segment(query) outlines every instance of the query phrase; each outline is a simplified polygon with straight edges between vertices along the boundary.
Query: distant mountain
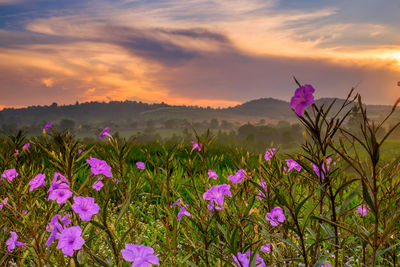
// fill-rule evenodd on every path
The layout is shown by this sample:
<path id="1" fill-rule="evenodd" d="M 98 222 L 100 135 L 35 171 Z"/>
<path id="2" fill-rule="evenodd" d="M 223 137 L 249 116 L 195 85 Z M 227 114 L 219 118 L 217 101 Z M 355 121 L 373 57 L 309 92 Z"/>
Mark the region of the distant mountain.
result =
<path id="1" fill-rule="evenodd" d="M 65 105 L 59 106 L 55 103 L 48 106 L 32 106 L 25 108 L 8 108 L 0 111 L 0 124 L 11 124 L 26 125 L 37 124 L 49 121 L 58 121 L 64 119 L 74 120 L 77 124 L 83 124 L 87 123 L 94 124 L 106 121 L 112 121 L 116 123 L 120 121 L 142 121 L 151 120 L 184 119 L 190 121 L 198 121 L 209 120 L 212 118 L 217 118 L 235 121 L 250 121 L 252 117 L 254 120 L 262 118 L 273 120 L 291 120 L 295 119 L 294 113 L 289 109 L 289 102 L 271 98 L 263 98 L 249 101 L 237 106 L 220 109 L 198 107 L 192 106 L 181 106 L 169 105 L 164 103 L 156 104 L 150 104 L 133 101 L 113 101 L 108 103 L 102 102 L 90 102 L 72 105 Z M 368 105 L 367 107 L 371 118 L 376 118 L 390 111 L 391 106 L 380 106 Z M 334 99 L 330 98 L 323 98 L 315 101 L 317 105 L 328 104 Z M 337 110 L 343 103 L 344 99 L 337 99 L 335 104 L 332 110 Z"/>
<path id="2" fill-rule="evenodd" d="M 249 101 L 237 106 L 224 109 L 224 112 L 235 114 L 245 115 L 250 116 L 257 116 L 269 118 L 274 119 L 283 119 L 294 118 L 293 112 L 289 108 L 289 102 L 284 101 L 271 98 L 260 98 L 262 99 L 253 100 Z"/>

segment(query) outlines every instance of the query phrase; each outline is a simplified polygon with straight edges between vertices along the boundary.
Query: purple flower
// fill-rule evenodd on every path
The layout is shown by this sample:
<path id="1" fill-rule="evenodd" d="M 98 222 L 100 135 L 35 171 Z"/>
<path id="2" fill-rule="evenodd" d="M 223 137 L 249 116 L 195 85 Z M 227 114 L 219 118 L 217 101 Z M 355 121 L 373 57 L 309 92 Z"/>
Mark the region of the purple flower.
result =
<path id="1" fill-rule="evenodd" d="M 304 114 L 304 109 L 308 106 L 312 105 L 314 102 L 314 98 L 313 94 L 315 90 L 311 85 L 307 84 L 301 87 L 296 89 L 294 96 L 291 98 L 290 107 L 290 108 L 294 109 L 295 113 L 299 116 L 303 116 Z"/>
<path id="2" fill-rule="evenodd" d="M 53 126 L 52 125 L 50 122 L 47 122 L 44 127 L 43 130 L 46 131 Z"/>
<path id="3" fill-rule="evenodd" d="M 66 203 L 67 199 L 71 197 L 72 193 L 69 189 L 69 182 L 64 176 L 59 173 L 55 172 L 54 176 L 49 189 L 48 192 L 49 193 L 48 200 L 57 200 L 57 204 L 62 204 Z"/>
<path id="4" fill-rule="evenodd" d="M 85 242 L 83 238 L 81 237 L 82 229 L 78 226 L 71 226 L 73 227 L 65 228 L 63 229 L 58 238 L 59 239 L 57 247 L 57 249 L 61 249 L 64 254 L 71 257 L 73 256 L 74 250 L 78 250 L 82 248 L 82 247 Z"/>
<path id="5" fill-rule="evenodd" d="M 317 165 L 312 162 L 310 163 L 313 169 L 317 176 L 324 180 L 326 172 L 326 169 L 328 170 L 329 170 L 329 166 L 331 161 L 331 159 L 329 156 L 326 161 L 326 164 L 324 163 L 322 166 L 321 171 L 320 169 Z M 326 167 L 325 169 L 325 165 Z"/>
<path id="6" fill-rule="evenodd" d="M 274 155 L 275 150 L 276 152 L 276 148 L 269 148 L 271 149 L 267 149 L 265 153 L 264 158 L 266 161 L 269 161 Z"/>
<path id="7" fill-rule="evenodd" d="M 113 179 L 113 180 L 115 184 L 118 184 L 119 182 L 120 181 L 116 178 Z"/>
<path id="8" fill-rule="evenodd" d="M 331 267 L 331 264 L 327 263 L 325 263 L 320 266 L 322 267 Z"/>
<path id="9" fill-rule="evenodd" d="M 80 154 L 84 151 L 82 149 L 78 149 L 77 153 L 78 151 L 78 154 Z"/>
<path id="10" fill-rule="evenodd" d="M 69 186 L 68 186 L 64 183 L 57 186 L 57 189 L 53 190 L 54 191 L 49 192 L 48 200 L 56 200 L 57 202 L 57 204 L 65 204 L 67 200 L 68 199 L 73 195 L 71 191 L 69 190 Z"/>
<path id="11" fill-rule="evenodd" d="M 143 245 L 139 245 L 131 244 L 127 243 L 129 244 L 125 244 L 125 249 L 121 249 L 121 253 L 124 259 L 129 262 L 132 262 L 132 267 L 147 267 L 150 265 L 159 265 L 159 261 L 158 257 L 154 255 L 154 249 Z"/>
<path id="12" fill-rule="evenodd" d="M 238 252 L 236 256 L 233 256 L 233 258 L 238 267 L 249 267 L 251 255 L 252 255 L 252 252 L 248 251 L 249 252 L 243 253 L 245 254 Z M 256 267 L 266 267 L 266 265 L 262 258 L 258 255 L 260 254 L 256 254 Z"/>
<path id="13" fill-rule="evenodd" d="M 243 169 L 241 169 L 237 171 L 234 175 L 231 175 L 230 174 L 229 179 L 232 183 L 241 183 L 245 176 L 244 172 L 246 171 Z"/>
<path id="14" fill-rule="evenodd" d="M 72 208 L 74 212 L 79 214 L 81 219 L 84 221 L 90 221 L 93 215 L 98 213 L 99 211 L 99 205 L 94 202 L 94 198 L 90 197 L 74 196 L 74 203 L 72 206 Z"/>
<path id="15" fill-rule="evenodd" d="M 181 200 L 181 198 L 177 198 L 179 199 L 171 205 L 170 208 L 174 207 L 175 205 L 179 205 L 179 203 Z"/>
<path id="16" fill-rule="evenodd" d="M 215 181 L 218 177 L 218 174 L 214 171 L 209 169 L 208 172 L 208 177 L 209 179 L 213 178 Z"/>
<path id="17" fill-rule="evenodd" d="M 16 156 L 15 157 L 20 155 L 19 151 L 16 149 L 15 150 L 15 154 L 14 152 L 12 156 Z"/>
<path id="18" fill-rule="evenodd" d="M 260 250 L 264 252 L 264 253 L 269 252 L 271 252 L 271 245 L 268 243 L 263 246 L 261 246 Z"/>
<path id="19" fill-rule="evenodd" d="M 99 179 L 93 184 L 92 188 L 98 191 L 102 190 L 101 189 L 104 185 L 100 179 Z"/>
<path id="20" fill-rule="evenodd" d="M 366 216 L 368 212 L 368 210 L 369 210 L 367 205 L 361 205 L 357 208 L 356 212 L 360 213 L 361 216 Z"/>
<path id="21" fill-rule="evenodd" d="M 267 186 L 265 181 L 263 180 L 261 180 L 258 184 L 263 188 L 266 193 L 267 190 Z M 257 196 L 258 199 L 261 200 L 266 197 L 265 196 L 265 195 L 263 191 L 259 190 L 259 192 Z"/>
<path id="22" fill-rule="evenodd" d="M 139 162 L 136 163 L 138 169 L 140 169 L 144 170 L 145 168 L 145 163 L 139 161 Z"/>
<path id="23" fill-rule="evenodd" d="M 8 198 L 4 198 L 0 203 L 0 209 L 2 210 L 4 206 L 5 206 L 9 205 L 7 204 L 8 200 Z"/>
<path id="24" fill-rule="evenodd" d="M 29 183 L 30 187 L 29 191 L 32 191 L 37 188 L 41 186 L 45 186 L 45 174 L 40 174 L 40 173 L 34 177 Z"/>
<path id="25" fill-rule="evenodd" d="M 288 168 L 289 173 L 292 169 L 294 169 L 299 172 L 301 169 L 301 167 L 295 160 L 291 159 L 286 159 L 286 162 L 289 169 Z"/>
<path id="26" fill-rule="evenodd" d="M 199 142 L 194 142 L 193 140 L 192 144 L 193 146 L 191 151 L 196 150 L 194 149 L 198 149 L 198 151 L 201 151 L 201 148 L 202 144 L 197 143 Z"/>
<path id="27" fill-rule="evenodd" d="M 49 247 L 52 243 L 54 239 L 56 239 L 59 234 L 60 233 L 61 233 L 65 226 L 71 223 L 71 221 L 69 218 L 68 220 L 69 214 L 66 214 L 66 215 L 62 217 L 58 214 L 54 215 L 51 220 L 46 227 L 46 231 L 50 232 L 50 235 L 45 245 Z M 61 220 L 61 224 L 60 222 Z"/>
<path id="28" fill-rule="evenodd" d="M 183 206 L 179 212 L 177 216 L 178 220 L 179 221 L 182 217 L 183 216 L 185 215 L 189 217 L 193 216 L 188 212 L 187 213 L 186 209 L 188 206 L 188 204 L 187 204 Z"/>
<path id="29" fill-rule="evenodd" d="M 19 241 L 17 241 L 18 237 L 18 236 L 15 232 L 11 231 L 10 232 L 11 236 L 6 242 L 7 247 L 8 245 L 8 251 L 11 252 L 17 246 L 25 246 L 25 244 Z"/>
<path id="30" fill-rule="evenodd" d="M 105 138 L 103 137 L 106 136 L 112 138 L 112 137 L 109 133 L 109 129 L 111 128 L 107 127 L 99 134 L 99 138 L 101 139 Z"/>
<path id="31" fill-rule="evenodd" d="M 28 142 L 24 144 L 22 148 L 23 151 L 28 150 L 30 146 L 30 143 Z"/>
<path id="32" fill-rule="evenodd" d="M 28 214 L 28 210 L 23 210 L 24 215 L 25 214 Z"/>
<path id="33" fill-rule="evenodd" d="M 8 169 L 6 170 L 5 170 L 1 176 L 1 179 L 0 180 L 5 179 L 5 178 L 10 182 L 19 175 L 18 174 L 16 171 L 16 169 Z"/>
<path id="34" fill-rule="evenodd" d="M 272 227 L 273 226 L 278 226 L 280 222 L 282 222 L 281 223 L 285 221 L 285 217 L 283 213 L 283 210 L 279 207 L 274 207 L 270 212 L 266 214 L 265 219 L 269 221 Z"/>
<path id="35" fill-rule="evenodd" d="M 226 184 L 221 184 L 223 185 L 215 185 L 213 186 L 207 191 L 203 194 L 203 199 L 205 200 L 209 200 L 210 202 L 208 206 L 208 208 L 211 212 L 214 208 L 220 210 L 221 210 L 224 202 L 224 196 L 226 195 L 230 197 L 232 197 L 232 195 L 230 191 L 230 185 Z M 216 203 L 218 206 L 214 207 Z"/>
<path id="36" fill-rule="evenodd" d="M 107 163 L 106 161 L 97 159 L 98 158 L 89 157 L 91 158 L 86 160 L 87 162 L 91 167 L 91 171 L 93 175 L 97 175 L 102 174 L 106 176 L 107 177 L 112 177 L 111 168 Z"/>

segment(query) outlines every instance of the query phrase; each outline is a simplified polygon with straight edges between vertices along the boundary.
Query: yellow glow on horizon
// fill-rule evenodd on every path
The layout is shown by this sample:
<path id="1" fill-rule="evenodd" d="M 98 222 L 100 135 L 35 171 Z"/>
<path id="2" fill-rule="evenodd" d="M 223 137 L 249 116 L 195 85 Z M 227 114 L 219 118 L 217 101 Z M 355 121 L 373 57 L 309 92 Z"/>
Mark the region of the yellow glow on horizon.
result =
<path id="1" fill-rule="evenodd" d="M 397 64 L 400 68 L 400 49 L 399 51 L 395 51 L 387 52 L 381 55 L 382 58 L 397 61 Z"/>

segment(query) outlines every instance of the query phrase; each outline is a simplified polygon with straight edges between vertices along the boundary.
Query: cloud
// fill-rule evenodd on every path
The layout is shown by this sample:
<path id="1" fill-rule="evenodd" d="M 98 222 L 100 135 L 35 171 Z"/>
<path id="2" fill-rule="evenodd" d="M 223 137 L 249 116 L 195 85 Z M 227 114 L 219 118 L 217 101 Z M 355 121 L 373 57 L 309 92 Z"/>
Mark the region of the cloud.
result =
<path id="1" fill-rule="evenodd" d="M 359 13 L 355 13 L 357 5 L 350 4 L 347 10 L 344 1 L 323 1 L 319 2 L 302 0 L 300 4 L 293 1 L 260 1 L 203 1 L 199 0 L 175 1 L 74 1 L 69 5 L 44 0 L 38 4 L 20 5 L 12 15 L 0 17 L 0 77 L 2 81 L 0 105 L 19 105 L 48 104 L 55 101 L 61 104 L 93 100 L 97 101 L 135 99 L 147 102 L 165 102 L 173 104 L 186 104 L 220 106 L 234 105 L 247 100 L 262 97 L 274 97 L 288 100 L 294 91 L 293 74 L 304 83 L 312 83 L 317 89 L 317 96 L 345 96 L 352 85 L 360 84 L 358 89 L 369 103 L 392 103 L 398 96 L 396 84 L 400 73 L 400 68 L 395 58 L 388 56 L 400 50 L 400 41 L 393 22 L 381 14 L 368 20 L 363 14 L 371 14 L 377 7 L 369 0 L 363 5 L 359 5 Z M 394 2 L 390 0 L 391 8 L 395 10 Z M 346 18 L 352 11 L 355 16 Z M 22 24 L 15 21 L 21 17 Z M 24 25 L 19 28 L 9 25 Z"/>

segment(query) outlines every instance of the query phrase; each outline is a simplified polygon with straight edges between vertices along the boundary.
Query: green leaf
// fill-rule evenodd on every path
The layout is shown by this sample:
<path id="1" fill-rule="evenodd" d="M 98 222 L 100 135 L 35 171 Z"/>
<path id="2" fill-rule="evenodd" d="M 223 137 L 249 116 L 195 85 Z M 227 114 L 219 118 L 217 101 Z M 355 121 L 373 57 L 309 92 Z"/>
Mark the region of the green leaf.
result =
<path id="1" fill-rule="evenodd" d="M 344 211 L 346 210 L 348 206 L 354 198 L 354 197 L 358 195 L 360 190 L 360 187 L 357 187 L 356 189 L 347 196 L 340 208 L 339 212 L 339 216 L 343 215 Z"/>
<path id="2" fill-rule="evenodd" d="M 395 229 L 399 222 L 400 218 L 400 213 L 398 209 L 393 215 L 388 217 L 392 219 L 387 223 L 386 227 L 383 232 L 381 239 L 381 240 L 385 240 L 387 236 L 391 234 L 394 229 Z"/>
<path id="3" fill-rule="evenodd" d="M 103 266 L 106 267 L 110 266 L 108 262 L 104 259 L 99 256 L 95 255 L 97 254 L 92 253 L 92 251 L 85 246 L 86 249 L 85 250 L 94 260 Z"/>
<path id="4" fill-rule="evenodd" d="M 329 257 L 331 257 L 335 252 L 336 251 L 332 251 L 332 252 L 318 259 L 318 260 L 314 265 L 314 267 L 319 267 L 323 265 Z"/>
<path id="5" fill-rule="evenodd" d="M 365 182 L 364 179 L 361 179 L 362 186 L 363 192 L 363 197 L 370 209 L 374 214 L 376 216 L 375 204 L 373 199 L 373 195 L 369 187 Z"/>
<path id="6" fill-rule="evenodd" d="M 300 250 L 295 244 L 288 240 L 276 235 L 270 234 L 267 233 L 266 235 L 270 237 L 272 237 L 280 240 L 284 242 L 289 245 L 297 251 L 301 251 Z"/>
<path id="7" fill-rule="evenodd" d="M 238 232 L 239 228 L 237 227 L 236 226 L 231 236 L 230 241 L 230 246 L 232 254 L 236 255 L 237 253 L 238 237 Z"/>
<path id="8" fill-rule="evenodd" d="M 98 228 L 102 229 L 100 230 L 105 230 L 106 228 L 102 225 L 96 221 L 92 220 L 89 222 Z"/>
<path id="9" fill-rule="evenodd" d="M 301 209 L 306 202 L 312 195 L 309 195 L 309 196 L 302 200 L 297 206 L 295 210 L 295 216 L 297 217 Z"/>
<path id="10" fill-rule="evenodd" d="M 255 197 L 254 195 L 250 203 L 246 208 L 245 212 L 244 213 L 244 217 L 247 217 L 249 213 L 255 202 Z"/>
<path id="11" fill-rule="evenodd" d="M 117 227 L 118 226 L 120 221 L 128 209 L 130 205 L 131 195 L 130 193 L 125 201 L 125 203 L 120 211 L 120 212 L 115 222 L 115 226 Z"/>

